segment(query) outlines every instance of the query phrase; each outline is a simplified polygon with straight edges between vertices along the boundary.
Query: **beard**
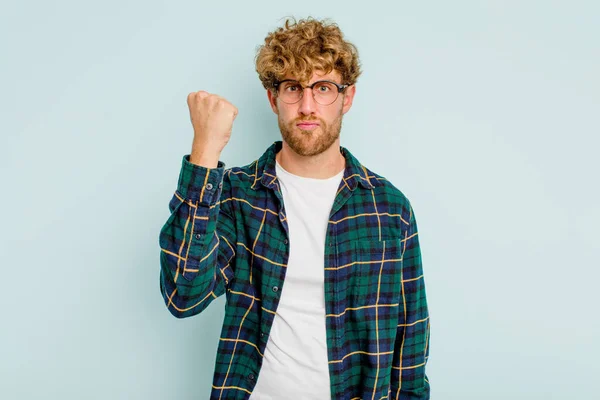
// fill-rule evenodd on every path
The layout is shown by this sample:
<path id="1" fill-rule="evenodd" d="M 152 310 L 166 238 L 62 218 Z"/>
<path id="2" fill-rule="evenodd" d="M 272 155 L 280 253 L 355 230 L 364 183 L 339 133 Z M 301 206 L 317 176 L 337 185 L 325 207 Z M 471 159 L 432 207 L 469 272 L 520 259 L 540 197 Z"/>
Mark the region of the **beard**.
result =
<path id="1" fill-rule="evenodd" d="M 323 119 L 307 117 L 294 119 L 288 123 L 284 122 L 281 117 L 281 113 L 279 113 L 278 122 L 283 139 L 292 150 L 297 154 L 303 156 L 314 156 L 320 154 L 330 148 L 338 138 L 341 132 L 342 118 L 343 115 L 341 109 L 339 114 L 331 124 L 327 124 Z M 307 122 L 309 121 L 318 121 L 320 125 L 315 130 L 303 130 L 295 125 L 300 122 Z"/>

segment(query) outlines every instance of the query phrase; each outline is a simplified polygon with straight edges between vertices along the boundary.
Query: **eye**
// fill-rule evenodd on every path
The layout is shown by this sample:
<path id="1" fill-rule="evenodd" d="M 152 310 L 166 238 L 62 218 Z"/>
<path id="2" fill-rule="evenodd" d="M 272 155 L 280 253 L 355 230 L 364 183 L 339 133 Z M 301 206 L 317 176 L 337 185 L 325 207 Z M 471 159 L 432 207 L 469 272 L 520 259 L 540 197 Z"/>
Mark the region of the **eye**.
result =
<path id="1" fill-rule="evenodd" d="M 284 86 L 284 91 L 289 92 L 295 92 L 301 90 L 299 84 L 289 83 Z"/>
<path id="2" fill-rule="evenodd" d="M 330 92 L 334 90 L 332 84 L 327 82 L 323 82 L 315 85 L 315 89 L 320 93 L 324 93 L 323 94 Z"/>

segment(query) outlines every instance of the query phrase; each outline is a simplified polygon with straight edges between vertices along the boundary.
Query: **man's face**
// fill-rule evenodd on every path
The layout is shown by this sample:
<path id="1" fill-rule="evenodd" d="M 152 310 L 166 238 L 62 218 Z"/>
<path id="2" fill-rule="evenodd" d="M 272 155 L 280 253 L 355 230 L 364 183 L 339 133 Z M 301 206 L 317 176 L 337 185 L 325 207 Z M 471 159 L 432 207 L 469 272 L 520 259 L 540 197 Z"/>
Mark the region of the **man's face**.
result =
<path id="1" fill-rule="evenodd" d="M 269 90 L 267 92 L 272 109 L 278 116 L 278 123 L 283 139 L 294 152 L 303 156 L 312 156 L 322 153 L 333 145 L 339 137 L 341 129 L 342 116 L 350 109 L 355 91 L 355 86 L 350 86 L 341 93 L 331 105 L 322 105 L 316 102 L 312 93 L 312 89 L 305 89 L 301 100 L 293 104 L 286 104 Z M 327 80 L 342 84 L 340 75 L 336 70 L 326 74 L 316 71 L 308 82 L 301 82 L 305 86 L 321 80 Z M 292 76 L 286 76 L 285 79 L 297 79 Z"/>

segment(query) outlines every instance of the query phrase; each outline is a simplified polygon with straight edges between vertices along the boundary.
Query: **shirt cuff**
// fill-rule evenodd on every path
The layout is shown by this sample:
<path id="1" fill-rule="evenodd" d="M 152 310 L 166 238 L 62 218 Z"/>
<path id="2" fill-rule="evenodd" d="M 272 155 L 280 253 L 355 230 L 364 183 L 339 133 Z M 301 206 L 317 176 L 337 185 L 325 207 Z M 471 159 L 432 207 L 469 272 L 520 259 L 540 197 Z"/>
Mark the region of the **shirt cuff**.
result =
<path id="1" fill-rule="evenodd" d="M 216 168 L 209 168 L 193 164 L 189 160 L 190 155 L 184 155 L 182 161 L 182 165 L 179 177 L 177 190 L 182 197 L 196 204 L 211 206 L 219 201 L 222 189 L 222 184 L 225 168 L 225 164 L 219 160 Z"/>

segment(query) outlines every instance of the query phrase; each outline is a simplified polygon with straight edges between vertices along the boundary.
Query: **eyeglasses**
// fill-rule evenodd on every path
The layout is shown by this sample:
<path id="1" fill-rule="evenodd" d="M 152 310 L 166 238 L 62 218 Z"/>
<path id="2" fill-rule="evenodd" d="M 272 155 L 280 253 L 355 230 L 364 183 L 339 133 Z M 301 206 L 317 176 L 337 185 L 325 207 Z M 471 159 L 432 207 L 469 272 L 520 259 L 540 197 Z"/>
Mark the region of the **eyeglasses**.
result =
<path id="1" fill-rule="evenodd" d="M 311 89 L 314 100 L 319 104 L 324 105 L 329 105 L 336 101 L 340 93 L 350 85 L 341 85 L 331 81 L 325 80 L 314 82 L 313 84 L 306 86 L 302 86 L 297 80 L 286 79 L 286 80 L 275 82 L 273 87 L 276 89 L 278 97 L 285 103 L 292 104 L 299 102 L 302 98 L 304 93 L 304 89 L 308 88 Z"/>

